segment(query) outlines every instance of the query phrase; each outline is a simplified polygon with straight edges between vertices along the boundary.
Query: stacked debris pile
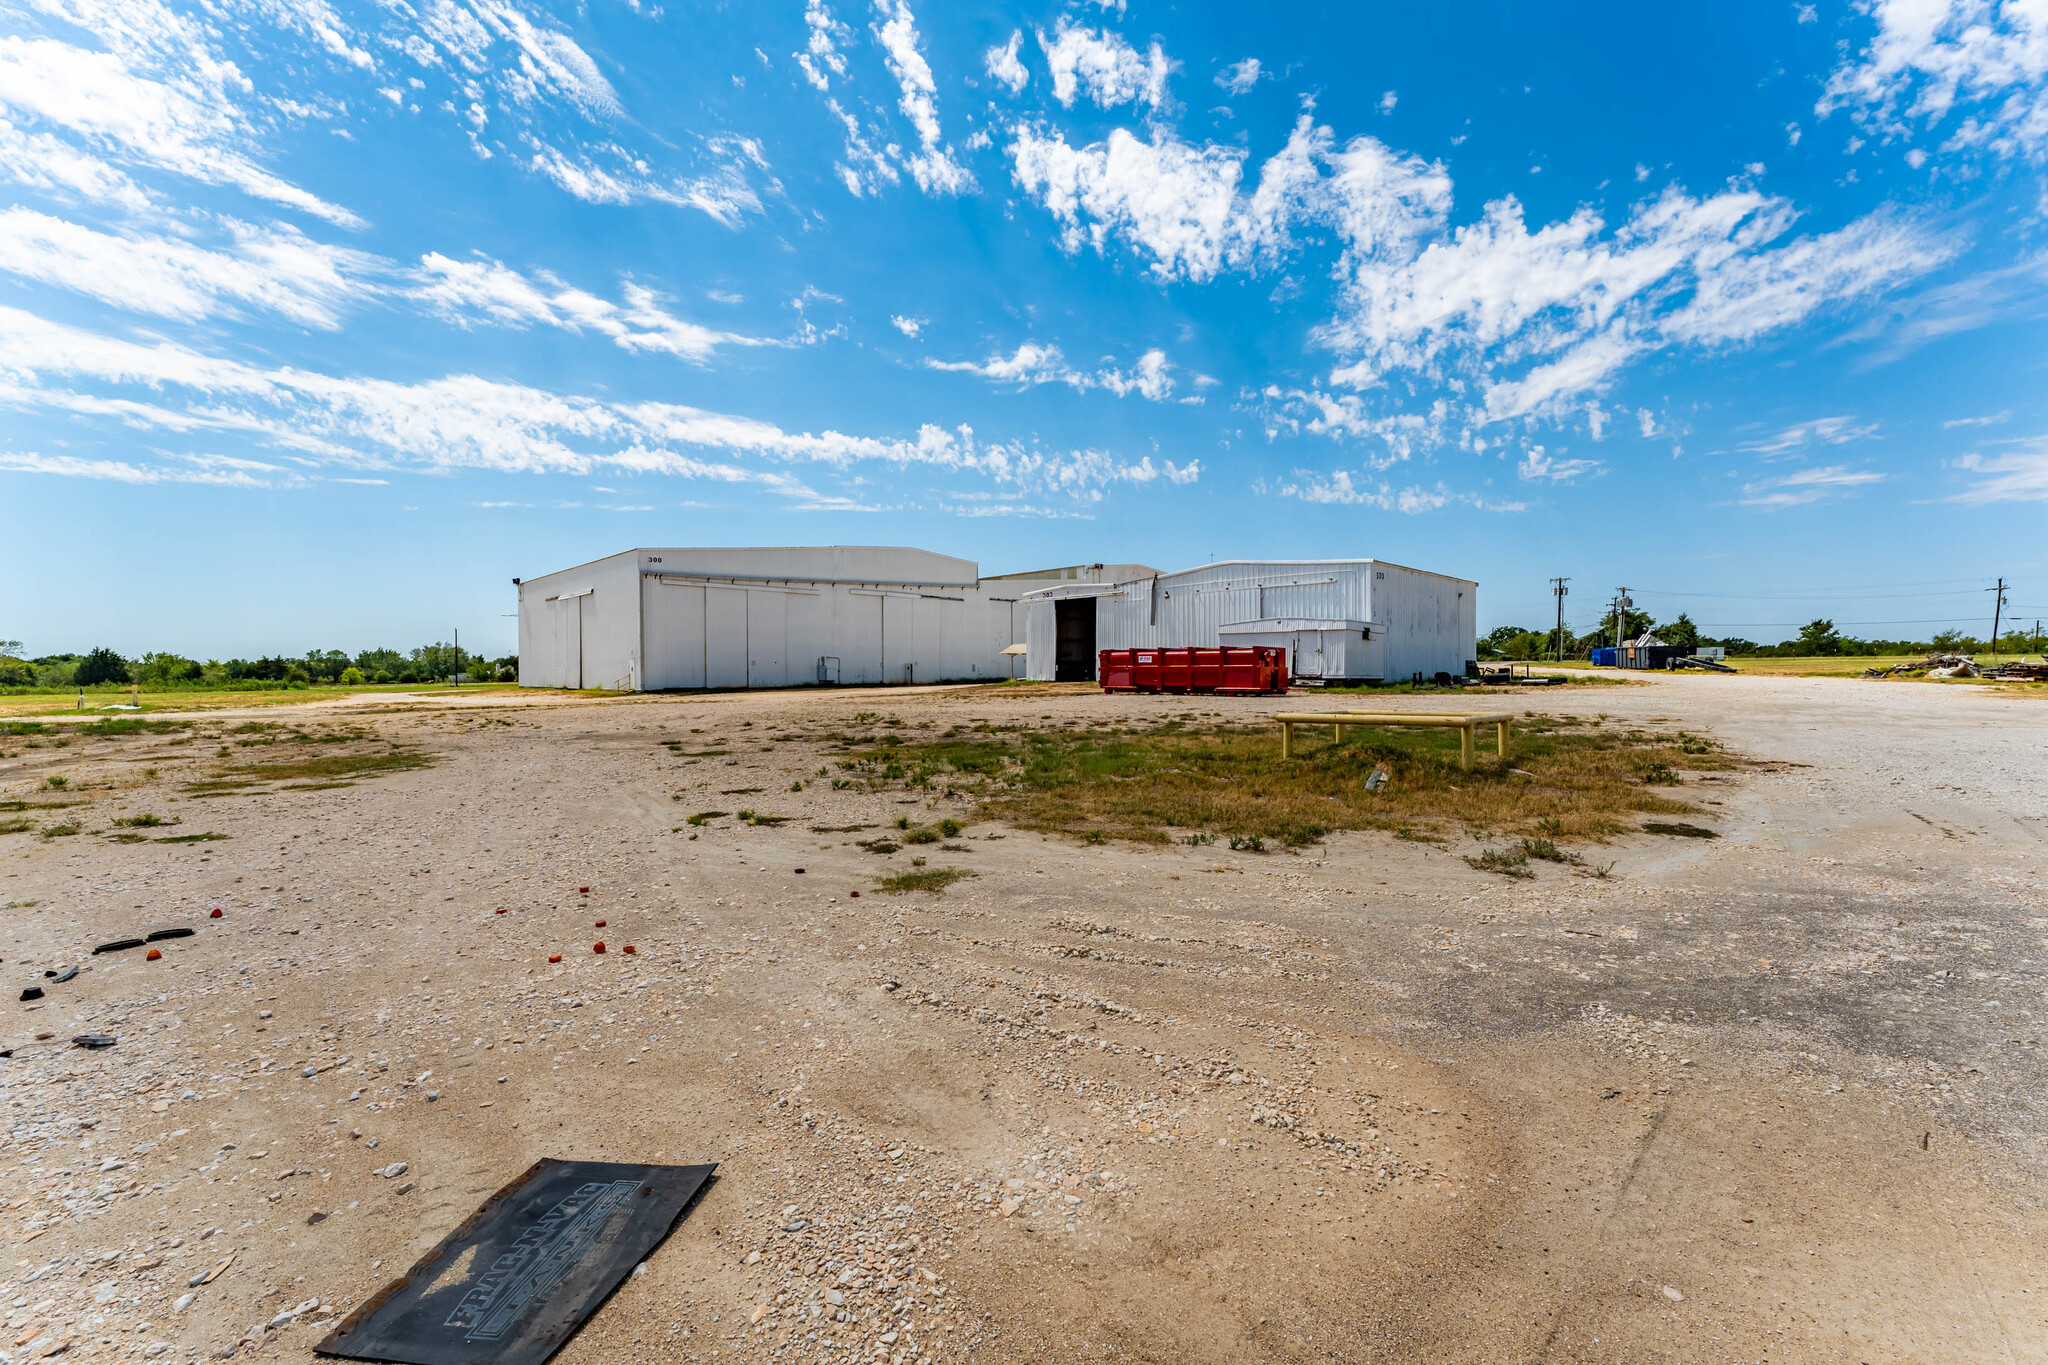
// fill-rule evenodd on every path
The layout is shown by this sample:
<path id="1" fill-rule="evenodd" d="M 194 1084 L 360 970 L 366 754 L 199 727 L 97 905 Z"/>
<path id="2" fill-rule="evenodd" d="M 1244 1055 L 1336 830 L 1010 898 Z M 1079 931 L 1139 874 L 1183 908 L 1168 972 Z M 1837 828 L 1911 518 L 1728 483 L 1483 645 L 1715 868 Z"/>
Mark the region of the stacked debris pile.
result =
<path id="1" fill-rule="evenodd" d="M 2038 682 L 2048 682 L 2048 662 L 2030 663 L 2022 660 L 2005 662 L 1985 676 L 2001 680 L 2012 680 Z"/>
<path id="2" fill-rule="evenodd" d="M 1925 666 L 1926 675 L 1931 678 L 1973 678 L 1981 676 L 1980 670 L 1969 655 L 1953 653 L 1933 653 L 1928 656 Z"/>

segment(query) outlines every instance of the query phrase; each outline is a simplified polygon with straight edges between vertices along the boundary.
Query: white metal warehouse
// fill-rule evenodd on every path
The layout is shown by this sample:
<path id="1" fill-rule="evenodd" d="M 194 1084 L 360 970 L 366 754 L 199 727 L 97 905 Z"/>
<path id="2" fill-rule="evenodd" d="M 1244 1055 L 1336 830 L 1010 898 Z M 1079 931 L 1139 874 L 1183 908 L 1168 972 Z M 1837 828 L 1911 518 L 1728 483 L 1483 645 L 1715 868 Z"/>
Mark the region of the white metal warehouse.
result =
<path id="1" fill-rule="evenodd" d="M 986 678 L 1093 679 L 1098 649 L 1152 645 L 1280 644 L 1288 648 L 1297 677 L 1366 680 L 1461 670 L 1474 655 L 1476 584 L 1370 560 L 1225 562 L 1170 575 L 1138 564 L 1083 565 L 982 578 L 972 561 L 901 547 L 634 549 L 518 584 L 520 681 L 525 686 L 634 690 L 780 687 L 821 683 L 874 684 Z"/>
<path id="2" fill-rule="evenodd" d="M 1301 561 L 1223 561 L 1172 574 L 1151 573 L 1096 583 L 1063 583 L 1041 587 L 1024 595 L 1028 677 L 1035 680 L 1093 679 L 1098 649 L 1270 644 L 1287 648 L 1293 678 L 1314 682 L 1390 680 L 1463 673 L 1476 657 L 1476 582 L 1370 559 Z"/>

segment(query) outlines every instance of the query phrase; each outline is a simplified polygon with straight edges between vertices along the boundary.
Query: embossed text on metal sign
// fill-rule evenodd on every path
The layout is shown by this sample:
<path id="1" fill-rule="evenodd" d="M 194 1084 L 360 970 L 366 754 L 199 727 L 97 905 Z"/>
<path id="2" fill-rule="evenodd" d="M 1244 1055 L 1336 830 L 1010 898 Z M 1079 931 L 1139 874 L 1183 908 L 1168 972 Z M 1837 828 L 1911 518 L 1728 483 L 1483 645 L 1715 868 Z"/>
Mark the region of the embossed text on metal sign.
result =
<path id="1" fill-rule="evenodd" d="M 545 1303 L 594 1243 L 617 1210 L 628 1202 L 641 1186 L 639 1179 L 586 1183 L 536 1221 L 478 1279 L 457 1305 L 444 1325 L 463 1330 L 467 1341 L 496 1341 L 517 1324 L 533 1304 Z"/>

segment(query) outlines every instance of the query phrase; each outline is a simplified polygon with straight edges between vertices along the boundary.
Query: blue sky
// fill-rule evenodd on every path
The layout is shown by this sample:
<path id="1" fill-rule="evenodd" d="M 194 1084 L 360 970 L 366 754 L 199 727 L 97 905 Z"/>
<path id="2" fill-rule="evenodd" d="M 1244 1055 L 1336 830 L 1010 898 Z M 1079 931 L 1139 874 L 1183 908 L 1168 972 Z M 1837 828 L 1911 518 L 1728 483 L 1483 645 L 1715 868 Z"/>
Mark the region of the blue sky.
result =
<path id="1" fill-rule="evenodd" d="M 1548 621 L 1547 577 L 1570 575 L 1581 629 L 1618 584 L 1650 610 L 1767 641 L 1819 613 L 1867 636 L 1917 636 L 1989 615 L 1984 585 L 2005 573 L 2019 614 L 2048 616 L 2040 522 L 2048 494 L 2048 11 L 2020 0 L 1887 0 L 1874 4 L 1258 7 L 1101 3 L 933 6 L 886 0 L 704 6 L 511 0 L 0 1 L 0 632 L 39 653 L 101 645 L 213 655 L 445 639 L 510 651 L 511 580 L 639 544 L 905 543 L 971 557 L 989 573 L 1094 559 L 1182 567 L 1216 557 L 1372 555 L 1479 579 L 1482 626 Z"/>

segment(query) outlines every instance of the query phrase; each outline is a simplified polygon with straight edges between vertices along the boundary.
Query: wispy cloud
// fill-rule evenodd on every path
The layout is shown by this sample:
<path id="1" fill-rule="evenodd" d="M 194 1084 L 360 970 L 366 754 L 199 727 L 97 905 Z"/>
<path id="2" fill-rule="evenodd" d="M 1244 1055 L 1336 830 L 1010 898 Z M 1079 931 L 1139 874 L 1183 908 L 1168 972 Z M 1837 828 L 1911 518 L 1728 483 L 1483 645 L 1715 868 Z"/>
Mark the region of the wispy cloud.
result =
<path id="1" fill-rule="evenodd" d="M 974 374 L 999 383 L 1029 387 L 1050 383 L 1065 384 L 1079 391 L 1101 388 L 1120 396 L 1134 393 L 1156 402 L 1169 397 L 1176 385 L 1163 349 L 1148 349 L 1129 371 L 1111 366 L 1089 372 L 1069 365 L 1058 347 L 1025 341 L 1007 356 L 999 354 L 984 361 L 943 361 L 927 358 L 924 365 L 933 370 Z"/>
<path id="2" fill-rule="evenodd" d="M 1782 508 L 1807 505 L 1838 495 L 1847 490 L 1884 481 L 1886 474 L 1867 470 L 1852 470 L 1843 465 L 1799 470 L 1788 475 L 1745 484 L 1741 501 L 1743 505 L 1767 508 Z"/>
<path id="3" fill-rule="evenodd" d="M 1386 481 L 1356 478 L 1349 470 L 1325 472 L 1294 470 L 1289 478 L 1255 485 L 1255 491 L 1293 498 L 1313 504 L 1364 507 L 1413 515 L 1436 511 L 1450 505 L 1463 505 L 1486 511 L 1519 512 L 1526 510 L 1526 503 L 1490 500 L 1475 494 L 1453 491 L 1441 483 L 1431 487 L 1415 484 L 1399 488 Z"/>
<path id="4" fill-rule="evenodd" d="M 1215 77 L 1215 84 L 1233 96 L 1247 93 L 1255 87 L 1265 74 L 1257 57 L 1249 57 L 1223 68 Z"/>
<path id="5" fill-rule="evenodd" d="M 327 374 L 295 366 L 258 367 L 169 342 L 136 342 L 58 323 L 0 306 L 0 407 L 114 421 L 130 431 L 152 429 L 202 438 L 231 433 L 285 451 L 299 469 L 375 475 L 391 472 L 633 473 L 756 485 L 808 505 L 828 506 L 835 497 L 786 472 L 791 464 L 845 472 L 864 465 L 946 472 L 990 485 L 1095 500 L 1111 487 L 1198 479 L 1200 462 L 1131 461 L 1094 449 L 1052 453 L 1022 442 L 989 442 L 965 427 L 920 426 L 914 437 L 862 437 L 837 431 L 793 432 L 757 419 L 668 402 L 613 402 L 459 374 L 414 383 Z M 197 456 L 155 466 L 127 462 L 161 480 L 233 482 L 225 465 L 200 467 L 217 478 L 197 479 L 184 469 Z M 83 461 L 56 471 L 91 477 L 125 477 L 112 465 L 99 476 Z"/>
<path id="6" fill-rule="evenodd" d="M 228 219 L 219 224 L 228 243 L 222 250 L 200 246 L 185 237 L 133 231 L 110 233 L 20 207 L 0 211 L 0 271 L 78 292 L 125 309 L 189 321 L 243 309 L 269 311 L 297 324 L 330 331 L 340 326 L 346 311 L 377 291 L 387 264 L 367 253 L 317 242 L 289 225 L 256 226 Z"/>
<path id="7" fill-rule="evenodd" d="M 1957 459 L 1955 467 L 1975 477 L 1970 486 L 1950 500 L 1968 505 L 1981 505 L 1998 502 L 2048 502 L 2048 436 L 2036 436 L 2019 441 L 2005 443 L 2005 447 L 1992 453 L 1971 452 Z"/>
<path id="8" fill-rule="evenodd" d="M 623 287 L 623 302 L 615 303 L 568 285 L 545 271 L 529 277 L 487 258 L 462 261 L 431 252 L 421 260 L 409 297 L 430 311 L 462 326 L 483 322 L 517 328 L 536 325 L 603 334 L 627 351 L 667 353 L 692 362 L 704 362 L 720 346 L 763 346 L 778 342 L 707 327 L 672 315 L 656 292 L 629 280 Z"/>
<path id="9" fill-rule="evenodd" d="M 1832 416 L 1790 425 L 1769 436 L 1741 444 L 1739 450 L 1773 459 L 1818 445 L 1842 445 L 1872 437 L 1879 429 L 1879 422 L 1862 422 L 1850 416 Z"/>

